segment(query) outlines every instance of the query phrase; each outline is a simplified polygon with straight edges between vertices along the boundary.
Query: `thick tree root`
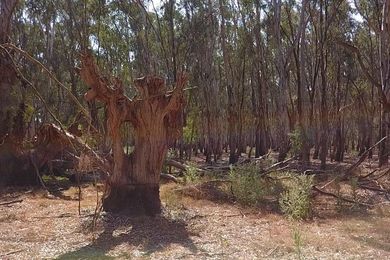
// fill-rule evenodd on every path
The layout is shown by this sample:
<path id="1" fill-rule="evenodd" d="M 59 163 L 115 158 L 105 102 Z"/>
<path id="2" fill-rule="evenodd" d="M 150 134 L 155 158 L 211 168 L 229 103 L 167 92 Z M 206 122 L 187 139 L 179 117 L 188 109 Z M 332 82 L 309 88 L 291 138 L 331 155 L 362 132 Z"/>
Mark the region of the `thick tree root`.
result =
<path id="1" fill-rule="evenodd" d="M 103 199 L 103 210 L 107 212 L 119 213 L 126 215 L 149 215 L 153 216 L 161 213 L 161 202 L 159 196 L 159 186 L 153 185 L 127 185 L 125 186 L 119 186 L 111 187 L 110 193 L 107 197 Z"/>

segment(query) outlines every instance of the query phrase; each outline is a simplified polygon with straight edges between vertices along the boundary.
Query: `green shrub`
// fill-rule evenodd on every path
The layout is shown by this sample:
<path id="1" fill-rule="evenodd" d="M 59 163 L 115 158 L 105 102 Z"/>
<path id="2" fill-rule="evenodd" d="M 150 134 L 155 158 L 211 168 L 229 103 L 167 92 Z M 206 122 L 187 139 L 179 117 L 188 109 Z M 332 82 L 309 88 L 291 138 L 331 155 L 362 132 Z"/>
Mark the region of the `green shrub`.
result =
<path id="1" fill-rule="evenodd" d="M 184 183 L 187 184 L 195 184 L 200 182 L 200 176 L 197 169 L 193 164 L 189 164 L 189 166 L 185 172 L 184 173 Z"/>
<path id="2" fill-rule="evenodd" d="M 268 192 L 267 184 L 265 180 L 259 177 L 259 172 L 258 167 L 254 164 L 249 164 L 239 167 L 231 168 L 229 175 L 229 179 L 231 182 L 231 190 L 235 198 L 239 203 L 250 206 L 253 206 L 260 202 L 263 198 Z"/>
<path id="3" fill-rule="evenodd" d="M 296 127 L 293 132 L 289 133 L 289 138 L 291 143 L 291 147 L 290 151 L 293 156 L 299 154 L 302 148 L 303 144 L 303 134 L 300 128 L 301 127 Z"/>
<path id="4" fill-rule="evenodd" d="M 295 250 L 295 254 L 296 252 L 298 260 L 299 259 L 302 259 L 302 252 L 303 240 L 301 232 L 298 227 L 296 227 L 293 229 L 292 236 L 294 242 Z"/>
<path id="5" fill-rule="evenodd" d="M 279 204 L 281 209 L 284 214 L 293 219 L 298 220 L 305 219 L 310 216 L 311 211 L 311 207 L 310 194 L 313 183 L 313 176 L 302 175 L 292 178 L 291 182 L 286 186 L 286 190 L 282 194 L 279 200 Z"/>

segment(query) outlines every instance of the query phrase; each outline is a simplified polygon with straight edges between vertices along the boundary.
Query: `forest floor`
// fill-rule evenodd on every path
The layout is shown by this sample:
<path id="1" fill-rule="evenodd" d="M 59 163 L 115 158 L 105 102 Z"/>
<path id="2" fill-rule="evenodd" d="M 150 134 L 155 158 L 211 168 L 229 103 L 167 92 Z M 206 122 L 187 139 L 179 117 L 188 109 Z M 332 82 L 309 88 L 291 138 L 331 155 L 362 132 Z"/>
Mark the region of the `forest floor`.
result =
<path id="1" fill-rule="evenodd" d="M 313 193 L 313 216 L 310 220 L 302 221 L 289 220 L 271 206 L 252 208 L 242 207 L 229 200 L 207 196 L 176 195 L 175 191 L 184 187 L 178 184 L 168 183 L 161 186 L 161 197 L 165 207 L 162 215 L 154 217 L 130 217 L 101 213 L 94 228 L 92 224 L 97 199 L 96 194 L 102 187 L 89 184 L 82 184 L 81 216 L 78 212 L 78 187 L 69 187 L 50 193 L 42 189 L 5 189 L 0 192 L 0 203 L 14 201 L 7 205 L 0 204 L 0 259 L 169 259 L 390 259 L 390 205 L 385 197 L 373 191 L 358 190 L 360 195 L 377 206 L 367 208 L 347 203 L 341 203 L 335 198 Z M 372 166 L 367 163 L 361 167 L 366 172 Z M 332 176 L 323 179 L 321 183 L 326 183 Z M 388 173 L 384 182 L 390 183 Z M 349 190 L 346 183 L 342 189 Z M 198 193 L 199 187 L 194 189 Z"/>

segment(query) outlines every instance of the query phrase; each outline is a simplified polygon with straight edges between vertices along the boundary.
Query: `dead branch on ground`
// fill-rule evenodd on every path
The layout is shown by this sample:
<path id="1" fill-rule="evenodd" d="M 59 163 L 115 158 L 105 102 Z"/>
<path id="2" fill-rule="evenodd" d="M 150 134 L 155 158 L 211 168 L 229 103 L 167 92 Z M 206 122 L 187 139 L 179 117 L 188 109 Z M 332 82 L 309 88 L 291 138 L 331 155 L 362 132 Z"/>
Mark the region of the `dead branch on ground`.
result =
<path id="1" fill-rule="evenodd" d="M 351 174 L 354 169 L 358 167 L 361 163 L 363 163 L 368 156 L 370 151 L 373 149 L 385 140 L 387 139 L 387 135 L 380 140 L 365 151 L 356 162 L 349 167 L 342 175 L 341 178 L 342 180 L 346 180 L 347 177 Z"/>
<path id="2" fill-rule="evenodd" d="M 374 206 L 374 205 L 361 202 L 353 200 L 339 196 L 333 193 L 324 191 L 320 189 L 314 185 L 313 185 L 312 189 L 322 194 L 333 197 L 339 199 L 343 200 L 350 203 L 356 204 L 367 207 L 371 207 Z"/>
<path id="3" fill-rule="evenodd" d="M 16 200 L 5 202 L 0 203 L 0 206 L 8 205 L 22 202 L 23 200 L 24 199 L 19 199 L 17 200 Z"/>

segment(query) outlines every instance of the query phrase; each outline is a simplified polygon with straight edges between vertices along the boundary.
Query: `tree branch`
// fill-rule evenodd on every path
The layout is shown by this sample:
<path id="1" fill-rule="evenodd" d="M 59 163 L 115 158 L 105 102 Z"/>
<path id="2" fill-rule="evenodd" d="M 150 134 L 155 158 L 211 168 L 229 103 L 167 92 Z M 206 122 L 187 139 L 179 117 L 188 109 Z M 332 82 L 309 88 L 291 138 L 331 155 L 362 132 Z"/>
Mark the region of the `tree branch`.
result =
<path id="1" fill-rule="evenodd" d="M 175 85 L 175 87 L 170 98 L 165 110 L 165 113 L 170 113 L 168 112 L 174 111 L 181 107 L 181 105 L 184 101 L 183 100 L 183 91 L 188 79 L 188 77 L 186 74 L 182 73 L 177 76 L 177 81 Z"/>
<path id="2" fill-rule="evenodd" d="M 349 50 L 355 54 L 358 60 L 358 62 L 363 72 L 367 78 L 378 90 L 381 100 L 382 103 L 386 106 L 388 103 L 386 96 L 382 88 L 382 86 L 370 73 L 368 69 L 364 63 L 362 55 L 359 49 L 355 46 L 351 44 L 338 40 L 335 42 L 340 45 Z"/>

